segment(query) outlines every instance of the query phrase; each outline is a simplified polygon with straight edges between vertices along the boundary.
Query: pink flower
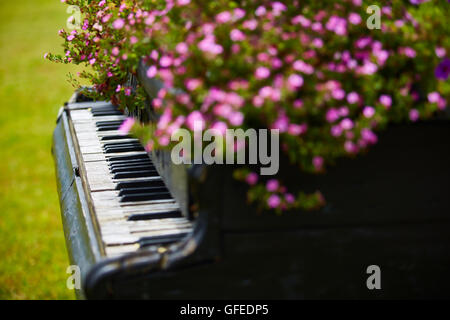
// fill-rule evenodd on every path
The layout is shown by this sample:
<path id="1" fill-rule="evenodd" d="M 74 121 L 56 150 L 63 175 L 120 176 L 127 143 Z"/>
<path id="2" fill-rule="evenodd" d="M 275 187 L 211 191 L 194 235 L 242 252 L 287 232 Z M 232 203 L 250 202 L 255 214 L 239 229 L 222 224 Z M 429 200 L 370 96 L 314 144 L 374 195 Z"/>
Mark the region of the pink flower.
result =
<path id="1" fill-rule="evenodd" d="M 122 29 L 124 27 L 125 23 L 124 19 L 120 18 L 116 20 L 113 23 L 113 28 L 118 29 Z"/>
<path id="2" fill-rule="evenodd" d="M 441 47 L 436 47 L 435 49 L 435 53 L 437 57 L 442 58 L 446 55 L 446 49 Z"/>
<path id="3" fill-rule="evenodd" d="M 246 179 L 246 182 L 250 185 L 255 185 L 257 183 L 258 179 L 258 175 L 256 173 L 252 172 L 247 175 L 245 181 Z"/>
<path id="4" fill-rule="evenodd" d="M 289 120 L 287 116 L 283 115 L 282 115 L 277 119 L 276 119 L 272 126 L 272 129 L 277 129 L 281 132 L 286 132 L 288 129 L 289 124 Z"/>
<path id="5" fill-rule="evenodd" d="M 271 208 L 275 208 L 279 206 L 281 202 L 280 197 L 277 195 L 272 195 L 268 198 L 267 202 L 269 207 Z"/>
<path id="6" fill-rule="evenodd" d="M 302 72 L 306 74 L 311 74 L 314 72 L 314 68 L 310 65 L 301 60 L 297 60 L 292 65 L 294 70 Z"/>
<path id="7" fill-rule="evenodd" d="M 176 47 L 176 50 L 179 54 L 184 55 L 188 53 L 188 45 L 186 43 L 182 42 L 180 43 L 178 43 Z"/>
<path id="8" fill-rule="evenodd" d="M 275 16 L 279 16 L 281 13 L 282 12 L 287 10 L 287 8 L 283 3 L 276 1 L 272 3 L 272 6 L 273 12 Z"/>
<path id="9" fill-rule="evenodd" d="M 244 120 L 244 115 L 240 112 L 232 112 L 228 118 L 229 122 L 234 126 L 238 126 L 242 125 L 242 124 Z"/>
<path id="10" fill-rule="evenodd" d="M 153 150 L 154 143 L 153 141 L 149 141 L 145 146 L 145 148 L 144 146 L 145 151 L 149 152 Z"/>
<path id="11" fill-rule="evenodd" d="M 378 139 L 376 135 L 370 129 L 364 128 L 361 131 L 361 137 L 365 143 L 372 144 L 373 144 L 377 143 Z"/>
<path id="12" fill-rule="evenodd" d="M 287 81 L 288 81 L 289 86 L 293 89 L 301 88 L 299 87 L 303 86 L 303 82 L 304 83 L 303 77 L 297 74 L 293 74 L 289 76 Z"/>
<path id="13" fill-rule="evenodd" d="M 114 56 L 118 56 L 120 52 L 119 48 L 117 47 L 113 47 L 111 51 L 111 54 Z"/>
<path id="14" fill-rule="evenodd" d="M 230 21 L 232 17 L 231 13 L 227 11 L 223 11 L 225 12 L 222 12 L 217 15 L 216 16 L 216 22 L 221 23 L 225 23 Z"/>
<path id="15" fill-rule="evenodd" d="M 255 15 L 259 17 L 260 16 L 265 15 L 267 11 L 265 7 L 264 6 L 260 6 L 256 9 L 255 14 Z"/>
<path id="16" fill-rule="evenodd" d="M 326 120 L 331 123 L 334 122 L 340 118 L 340 115 L 337 109 L 333 108 L 331 108 L 327 111 L 326 116 Z"/>
<path id="17" fill-rule="evenodd" d="M 233 29 L 230 33 L 230 37 L 232 41 L 241 41 L 245 40 L 245 35 L 244 33 L 237 29 Z"/>
<path id="18" fill-rule="evenodd" d="M 332 90 L 331 94 L 334 99 L 338 100 L 342 100 L 345 96 L 346 94 L 344 90 L 339 88 L 336 88 Z"/>
<path id="19" fill-rule="evenodd" d="M 274 179 L 270 179 L 266 184 L 266 187 L 267 191 L 272 192 L 273 192 L 277 191 L 279 187 L 279 183 L 278 181 Z"/>
<path id="20" fill-rule="evenodd" d="M 158 141 L 161 146 L 166 146 L 170 143 L 170 139 L 169 138 L 167 135 L 162 135 L 164 136 L 159 137 Z"/>
<path id="21" fill-rule="evenodd" d="M 438 102 L 437 105 L 440 110 L 444 110 L 446 107 L 447 102 L 446 101 L 444 98 L 440 97 Z"/>
<path id="22" fill-rule="evenodd" d="M 303 106 L 303 101 L 299 99 L 298 99 L 296 100 L 295 100 L 293 104 L 294 108 L 299 109 L 301 109 Z"/>
<path id="23" fill-rule="evenodd" d="M 131 36 L 130 39 L 130 43 L 132 44 L 136 44 L 138 41 L 137 37 L 133 36 Z"/>
<path id="24" fill-rule="evenodd" d="M 358 152 L 358 146 L 354 143 L 351 141 L 347 140 L 344 144 L 344 149 L 349 153 L 354 154 Z"/>
<path id="25" fill-rule="evenodd" d="M 363 115 L 367 118 L 371 118 L 375 114 L 375 110 L 374 108 L 370 106 L 366 106 L 363 110 Z"/>
<path id="26" fill-rule="evenodd" d="M 381 95 L 379 99 L 379 102 L 388 109 L 391 107 L 392 103 L 392 98 L 388 95 Z"/>
<path id="27" fill-rule="evenodd" d="M 347 96 L 347 102 L 350 104 L 354 104 L 358 102 L 359 100 L 359 95 L 355 92 L 350 92 Z"/>
<path id="28" fill-rule="evenodd" d="M 287 203 L 291 204 L 295 202 L 295 198 L 294 195 L 293 195 L 290 193 L 286 193 L 285 195 L 285 199 Z"/>
<path id="29" fill-rule="evenodd" d="M 205 126 L 205 122 L 203 116 L 198 110 L 192 112 L 187 116 L 186 121 L 186 125 L 187 125 L 189 129 L 193 130 L 195 129 L 199 130 L 203 130 Z"/>
<path id="30" fill-rule="evenodd" d="M 312 161 L 314 168 L 318 171 L 322 169 L 324 163 L 324 159 L 320 156 L 314 156 L 312 160 Z"/>
<path id="31" fill-rule="evenodd" d="M 289 134 L 294 135 L 300 135 L 306 132 L 307 128 L 306 124 L 298 125 L 300 124 L 290 124 L 288 128 L 288 130 Z"/>
<path id="32" fill-rule="evenodd" d="M 251 30 L 255 30 L 258 25 L 258 24 L 257 20 L 253 19 L 252 20 L 248 20 L 243 22 L 243 28 Z"/>
<path id="33" fill-rule="evenodd" d="M 428 97 L 428 101 L 431 103 L 438 103 L 438 102 L 441 97 L 439 93 L 437 92 L 432 92 L 430 93 L 429 93 L 427 97 Z"/>
<path id="34" fill-rule="evenodd" d="M 342 131 L 343 131 L 341 127 L 338 125 L 336 125 L 331 127 L 331 135 L 334 137 L 338 137 L 342 135 Z"/>
<path id="35" fill-rule="evenodd" d="M 270 75 L 270 70 L 268 68 L 264 67 L 258 67 L 255 72 L 255 77 L 258 79 L 265 79 L 269 77 Z"/>
<path id="36" fill-rule="evenodd" d="M 202 85 L 202 81 L 199 79 L 187 79 L 185 82 L 186 87 L 189 91 L 193 91 L 198 88 L 198 87 Z"/>
<path id="37" fill-rule="evenodd" d="M 342 120 L 340 124 L 341 128 L 345 130 L 349 130 L 353 128 L 354 125 L 352 120 L 348 118 L 346 118 Z"/>
<path id="38" fill-rule="evenodd" d="M 165 68 L 166 67 L 170 67 L 172 65 L 173 61 L 173 59 L 171 57 L 167 56 L 162 56 L 159 62 L 161 67 Z"/>
<path id="39" fill-rule="evenodd" d="M 348 18 L 349 22 L 352 24 L 357 25 L 355 24 L 360 24 L 362 20 L 359 14 L 355 13 L 350 13 L 349 17 Z"/>
<path id="40" fill-rule="evenodd" d="M 219 122 L 214 123 L 211 128 L 215 130 L 223 136 L 226 134 L 227 127 L 226 123 L 222 121 L 217 121 Z"/>
<path id="41" fill-rule="evenodd" d="M 237 9 L 234 9 L 233 13 L 235 21 L 236 20 L 238 20 L 244 17 L 245 17 L 246 13 L 246 11 L 240 8 L 235 8 Z"/>
<path id="42" fill-rule="evenodd" d="M 157 70 L 156 66 L 150 66 L 147 71 L 146 74 L 148 78 L 153 78 L 157 74 Z"/>
<path id="43" fill-rule="evenodd" d="M 135 123 L 135 119 L 130 117 L 129 117 L 122 123 L 118 130 L 121 135 L 127 135 Z"/>
<path id="44" fill-rule="evenodd" d="M 416 55 L 416 51 L 413 49 L 409 47 L 405 47 L 407 48 L 404 48 L 404 53 L 407 57 L 414 58 Z"/>

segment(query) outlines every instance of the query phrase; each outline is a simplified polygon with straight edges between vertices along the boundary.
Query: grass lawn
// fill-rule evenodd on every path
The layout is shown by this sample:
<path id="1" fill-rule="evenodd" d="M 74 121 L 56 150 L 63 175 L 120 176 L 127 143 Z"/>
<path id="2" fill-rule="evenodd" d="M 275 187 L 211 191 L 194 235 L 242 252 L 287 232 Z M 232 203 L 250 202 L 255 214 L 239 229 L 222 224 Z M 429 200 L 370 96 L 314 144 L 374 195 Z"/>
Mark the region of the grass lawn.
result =
<path id="1" fill-rule="evenodd" d="M 66 80 L 66 73 L 74 70 L 72 66 L 55 64 L 43 59 L 43 54 L 48 51 L 59 53 L 62 40 L 57 34 L 58 29 L 64 27 L 68 15 L 65 11 L 67 7 L 58 0 L 19 0 L 15 1 L 0 1 L 0 200 L 0 299 L 73 299 L 75 294 L 66 288 L 66 269 L 69 264 L 62 228 L 54 171 L 54 166 L 50 151 L 52 134 L 58 109 L 72 94 L 73 90 Z"/>

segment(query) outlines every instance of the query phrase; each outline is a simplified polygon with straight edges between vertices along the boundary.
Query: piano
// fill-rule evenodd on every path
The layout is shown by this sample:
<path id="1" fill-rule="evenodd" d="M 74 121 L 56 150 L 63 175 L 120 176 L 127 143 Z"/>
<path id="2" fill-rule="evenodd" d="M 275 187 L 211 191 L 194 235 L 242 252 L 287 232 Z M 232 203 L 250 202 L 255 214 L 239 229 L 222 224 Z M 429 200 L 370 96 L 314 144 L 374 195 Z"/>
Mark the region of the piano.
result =
<path id="1" fill-rule="evenodd" d="M 450 147 L 450 117 L 445 116 L 412 125 L 393 125 L 381 135 L 379 143 L 366 154 L 354 159 L 342 159 L 324 175 L 309 175 L 301 172 L 282 157 L 278 176 L 290 189 L 312 191 L 320 189 L 328 202 L 322 210 L 310 212 L 289 211 L 279 215 L 269 212 L 260 212 L 246 202 L 246 186 L 232 178 L 233 165 L 207 165 L 177 166 L 171 163 L 168 152 L 157 150 L 147 153 L 137 140 L 130 136 L 120 135 L 117 130 L 128 113 L 105 101 L 91 101 L 77 92 L 60 110 L 53 138 L 53 151 L 64 232 L 71 264 L 81 268 L 82 287 L 76 290 L 77 297 L 84 299 L 242 299 L 399 298 L 450 298 L 448 270 L 450 266 Z M 149 104 L 133 115 L 144 121 L 152 121 L 156 116 L 151 107 L 151 98 L 159 88 L 158 83 L 142 75 L 146 73 L 140 68 L 139 77 L 130 81 L 141 81 L 149 96 Z M 367 287 L 368 268 L 375 264 L 381 269 L 381 290 L 372 290 Z"/>

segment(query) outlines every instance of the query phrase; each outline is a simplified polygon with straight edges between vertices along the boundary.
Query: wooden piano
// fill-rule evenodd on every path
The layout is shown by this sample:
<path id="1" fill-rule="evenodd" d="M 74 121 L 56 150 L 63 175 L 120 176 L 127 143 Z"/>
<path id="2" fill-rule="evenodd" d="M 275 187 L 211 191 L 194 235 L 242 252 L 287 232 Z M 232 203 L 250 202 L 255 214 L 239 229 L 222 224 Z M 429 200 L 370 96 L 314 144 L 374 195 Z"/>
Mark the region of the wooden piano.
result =
<path id="1" fill-rule="evenodd" d="M 289 212 L 279 215 L 267 212 L 259 213 L 245 201 L 246 186 L 231 178 L 232 167 L 227 165 L 208 166 L 194 165 L 190 167 L 172 165 L 167 152 L 157 151 L 147 154 L 137 140 L 116 132 L 125 115 L 110 103 L 88 101 L 81 95 L 76 95 L 61 109 L 54 134 L 53 151 L 66 241 L 71 263 L 81 268 L 82 288 L 76 292 L 79 298 L 200 299 L 396 298 L 439 298 L 450 297 L 448 272 L 450 268 L 450 118 L 444 116 L 425 123 L 392 126 L 380 136 L 380 142 L 367 154 L 354 159 L 344 159 L 328 170 L 327 175 L 308 175 L 291 166 L 286 159 L 282 159 L 278 176 L 291 189 L 313 190 L 320 189 L 326 197 L 327 205 L 318 212 Z M 381 290 L 369 290 L 365 281 L 371 275 L 366 272 L 369 265 L 378 265 L 381 271 Z M 158 89 L 158 85 L 144 77 L 139 78 L 151 98 Z M 149 107 L 135 116 L 151 121 L 154 115 Z"/>

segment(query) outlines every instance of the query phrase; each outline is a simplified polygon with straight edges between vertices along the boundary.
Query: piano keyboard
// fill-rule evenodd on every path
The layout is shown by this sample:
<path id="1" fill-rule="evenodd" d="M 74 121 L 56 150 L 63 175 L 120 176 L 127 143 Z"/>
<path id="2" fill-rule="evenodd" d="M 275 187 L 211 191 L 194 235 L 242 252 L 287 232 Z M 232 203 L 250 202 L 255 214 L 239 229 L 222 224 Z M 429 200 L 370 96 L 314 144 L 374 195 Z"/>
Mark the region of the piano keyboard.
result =
<path id="1" fill-rule="evenodd" d="M 112 105 L 108 104 L 98 105 L 91 108 L 71 109 L 70 116 L 86 175 L 86 181 L 99 227 L 106 256 L 111 257 L 133 252 L 145 247 L 163 248 L 181 240 L 192 232 L 192 223 L 182 214 L 178 204 L 172 196 L 159 175 L 149 156 L 138 140 L 128 135 L 121 135 L 118 130 L 121 124 L 126 117 Z"/>

